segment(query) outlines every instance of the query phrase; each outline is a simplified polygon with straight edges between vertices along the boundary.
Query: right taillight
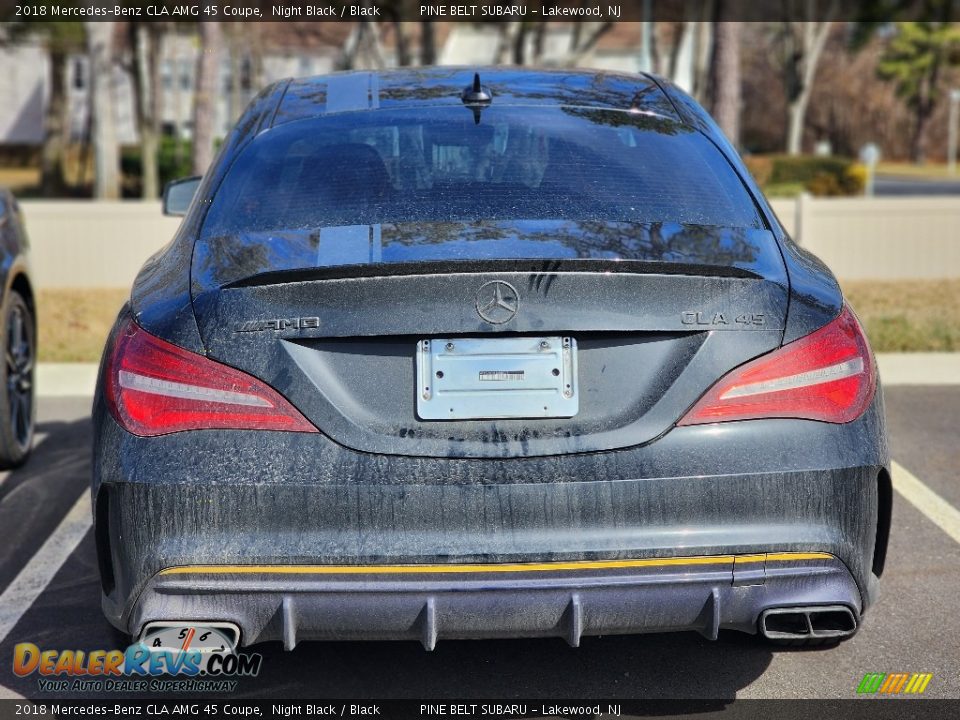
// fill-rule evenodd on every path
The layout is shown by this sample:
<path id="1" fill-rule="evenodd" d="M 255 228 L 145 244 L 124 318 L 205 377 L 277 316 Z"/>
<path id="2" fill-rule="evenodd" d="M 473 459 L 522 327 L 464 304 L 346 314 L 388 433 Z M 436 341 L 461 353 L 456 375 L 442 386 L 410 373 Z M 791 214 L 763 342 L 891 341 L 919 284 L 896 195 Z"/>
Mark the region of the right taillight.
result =
<path id="1" fill-rule="evenodd" d="M 678 425 L 689 425 L 761 418 L 800 418 L 836 423 L 846 423 L 860 416 L 871 402 L 876 384 L 876 373 L 872 354 L 861 327 L 850 308 L 845 305 L 839 317 L 813 333 L 731 371 L 709 390 L 686 414 Z"/>

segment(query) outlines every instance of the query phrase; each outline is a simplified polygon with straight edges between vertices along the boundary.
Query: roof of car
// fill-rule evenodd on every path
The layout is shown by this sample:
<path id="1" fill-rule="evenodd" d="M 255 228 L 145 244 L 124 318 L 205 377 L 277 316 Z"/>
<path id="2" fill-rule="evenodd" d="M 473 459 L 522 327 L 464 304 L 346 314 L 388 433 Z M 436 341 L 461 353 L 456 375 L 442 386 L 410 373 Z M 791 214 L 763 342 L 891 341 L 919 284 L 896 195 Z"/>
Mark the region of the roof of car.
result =
<path id="1" fill-rule="evenodd" d="M 493 104 L 540 106 L 575 106 L 643 112 L 681 121 L 675 108 L 656 82 L 648 76 L 577 70 L 535 70 L 520 68 L 407 68 L 392 70 L 347 72 L 290 80 L 274 115 L 273 126 L 307 118 L 342 112 L 396 108 L 462 105 L 461 92 L 473 82 L 475 72 L 479 74 L 482 85 L 493 93 Z"/>

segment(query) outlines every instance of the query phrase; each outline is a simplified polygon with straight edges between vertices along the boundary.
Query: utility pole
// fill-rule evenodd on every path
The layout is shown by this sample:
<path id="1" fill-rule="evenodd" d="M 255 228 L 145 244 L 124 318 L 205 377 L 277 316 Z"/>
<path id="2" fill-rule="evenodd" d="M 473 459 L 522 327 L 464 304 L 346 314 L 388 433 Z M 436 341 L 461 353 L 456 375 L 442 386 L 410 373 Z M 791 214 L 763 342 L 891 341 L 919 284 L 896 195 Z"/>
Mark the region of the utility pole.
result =
<path id="1" fill-rule="evenodd" d="M 949 97 L 948 132 L 948 170 L 950 175 L 955 175 L 957 168 L 958 122 L 958 107 L 960 107 L 960 88 L 955 88 L 950 91 Z"/>

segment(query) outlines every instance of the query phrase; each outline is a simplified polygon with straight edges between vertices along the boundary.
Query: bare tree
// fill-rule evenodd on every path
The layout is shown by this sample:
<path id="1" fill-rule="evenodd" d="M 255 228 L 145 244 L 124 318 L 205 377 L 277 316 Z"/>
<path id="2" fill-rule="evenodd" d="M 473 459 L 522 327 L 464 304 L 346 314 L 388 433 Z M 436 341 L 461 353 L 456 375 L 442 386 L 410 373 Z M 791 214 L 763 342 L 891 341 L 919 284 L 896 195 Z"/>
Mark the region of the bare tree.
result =
<path id="1" fill-rule="evenodd" d="M 561 59 L 559 65 L 567 67 L 579 66 L 595 47 L 602 36 L 612 29 L 613 22 L 593 22 L 577 23 L 571 38 L 571 47 L 566 56 Z"/>
<path id="2" fill-rule="evenodd" d="M 138 22 L 129 25 L 133 49 L 133 79 L 137 121 L 141 148 L 141 195 L 145 200 L 159 197 L 160 189 L 158 154 L 159 150 L 161 92 L 160 83 L 160 55 L 161 33 L 165 28 L 159 23 Z"/>
<path id="3" fill-rule="evenodd" d="M 229 70 L 228 118 L 230 123 L 236 122 L 243 108 L 243 68 L 245 49 L 244 26 L 240 23 L 228 23 L 226 27 L 230 29 L 227 33 L 227 51 Z"/>
<path id="4" fill-rule="evenodd" d="M 259 91 L 265 84 L 264 75 L 264 61 L 263 38 L 262 27 L 260 23 L 245 23 L 241 25 L 247 37 L 249 45 L 250 73 L 250 82 L 251 86 L 255 91 Z"/>
<path id="5" fill-rule="evenodd" d="M 498 40 L 494 58 L 494 64 L 507 64 L 514 61 L 516 43 L 520 36 L 522 23 L 517 21 L 512 21 L 498 24 Z"/>
<path id="6" fill-rule="evenodd" d="M 807 21 L 784 22 L 782 28 L 782 63 L 787 103 L 787 128 L 786 149 L 791 156 L 801 153 L 806 113 L 813 87 L 818 64 L 833 24 L 831 19 L 837 12 L 837 3 L 832 0 L 827 7 L 822 21 L 812 21 L 816 11 L 815 0 L 803 0 Z"/>
<path id="7" fill-rule="evenodd" d="M 60 48 L 50 44 L 48 51 L 50 61 L 49 72 L 50 90 L 44 116 L 44 141 L 41 154 L 41 193 L 48 198 L 61 195 L 65 187 L 65 181 L 63 169 L 63 161 L 67 119 L 66 72 L 67 54 Z"/>
<path id="8" fill-rule="evenodd" d="M 200 52 L 197 62 L 196 80 L 193 115 L 193 137 L 192 170 L 195 175 L 203 175 L 213 160 L 213 148 L 215 128 L 216 100 L 218 94 L 219 62 L 222 43 L 221 29 L 218 22 L 199 22 Z"/>
<path id="9" fill-rule="evenodd" d="M 424 21 L 421 23 L 420 44 L 420 65 L 433 65 L 436 61 L 436 51 L 435 30 L 433 21 Z"/>
<path id="10" fill-rule="evenodd" d="M 40 23 L 25 21 L 11 21 L 5 23 L 0 36 L 0 45 L 15 44 L 29 37 L 42 40 L 48 56 L 48 94 L 44 112 L 43 128 L 44 138 L 41 153 L 41 193 L 47 197 L 57 197 L 64 193 L 66 185 L 63 163 L 69 128 L 69 106 L 67 94 L 67 76 L 68 58 L 71 54 L 85 52 L 84 22 L 68 22 Z"/>
<path id="11" fill-rule="evenodd" d="M 710 111 L 720 127 L 734 145 L 739 144 L 739 120 L 741 96 L 740 77 L 740 40 L 741 26 L 739 22 L 723 21 L 722 16 L 723 10 L 720 6 L 718 13 L 718 21 L 714 23 L 713 50 L 713 60 L 711 68 L 711 96 Z M 720 1 L 719 6 L 726 4 Z"/>
<path id="12" fill-rule="evenodd" d="M 406 0 L 395 0 L 385 8 L 386 16 L 390 18 L 395 40 L 395 54 L 397 66 L 402 67 L 412 65 L 412 55 L 410 47 L 410 39 L 407 30 L 407 23 L 402 21 L 406 10 Z"/>
<path id="13" fill-rule="evenodd" d="M 535 25 L 531 53 L 531 60 L 533 64 L 539 64 L 542 62 L 544 53 L 546 48 L 547 21 L 540 20 Z"/>
<path id="14" fill-rule="evenodd" d="M 344 51 L 343 62 L 344 69 L 377 69 L 385 67 L 385 60 L 382 47 L 379 24 L 375 21 L 364 20 L 357 23 Z"/>
<path id="15" fill-rule="evenodd" d="M 705 103 L 708 95 L 710 76 L 710 59 L 713 53 L 712 41 L 713 37 L 713 23 L 709 21 L 695 21 L 688 23 L 693 34 L 693 72 L 692 95 L 699 103 Z"/>
<path id="16" fill-rule="evenodd" d="M 86 26 L 87 46 L 89 59 L 91 87 L 90 98 L 95 175 L 94 184 L 94 197 L 98 199 L 118 199 L 120 195 L 119 153 L 114 118 L 113 75 L 113 43 L 115 22 L 87 22 Z"/>

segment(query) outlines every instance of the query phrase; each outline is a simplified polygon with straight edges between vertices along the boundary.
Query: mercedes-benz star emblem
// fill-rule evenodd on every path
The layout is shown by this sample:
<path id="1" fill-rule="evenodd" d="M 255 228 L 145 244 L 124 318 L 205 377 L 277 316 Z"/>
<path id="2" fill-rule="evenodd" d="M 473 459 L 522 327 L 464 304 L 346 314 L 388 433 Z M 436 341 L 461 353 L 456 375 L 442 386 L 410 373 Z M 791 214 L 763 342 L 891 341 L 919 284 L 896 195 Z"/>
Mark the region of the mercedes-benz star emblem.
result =
<path id="1" fill-rule="evenodd" d="M 519 296 L 515 288 L 510 284 L 504 281 L 495 280 L 483 284 L 476 293 L 476 310 L 481 318 L 492 324 L 503 324 L 514 318 L 519 308 Z"/>

